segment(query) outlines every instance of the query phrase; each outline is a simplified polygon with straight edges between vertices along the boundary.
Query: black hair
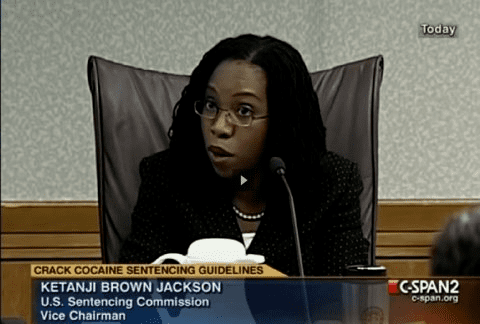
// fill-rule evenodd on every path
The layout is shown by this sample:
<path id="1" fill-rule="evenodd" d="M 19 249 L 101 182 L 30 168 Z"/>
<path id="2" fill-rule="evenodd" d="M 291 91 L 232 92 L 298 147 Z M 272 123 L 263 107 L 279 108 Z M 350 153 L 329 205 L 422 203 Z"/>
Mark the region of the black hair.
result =
<path id="1" fill-rule="evenodd" d="M 245 60 L 262 68 L 267 77 L 267 97 L 269 116 L 269 124 L 265 156 L 280 156 L 285 162 L 291 187 L 305 186 L 303 182 L 312 177 L 311 171 L 319 167 L 321 159 L 326 151 L 325 130 L 321 116 L 318 98 L 313 88 L 311 77 L 299 52 L 289 44 L 270 36 L 262 37 L 250 34 L 222 40 L 204 55 L 198 66 L 192 72 L 189 84 L 183 90 L 181 98 L 175 107 L 172 126 L 169 131 L 170 148 L 181 161 L 189 161 L 190 165 L 179 166 L 184 169 L 192 170 L 192 164 L 196 165 L 197 173 L 210 174 L 206 169 L 212 169 L 206 157 L 199 116 L 194 113 L 194 101 L 203 99 L 208 81 L 217 66 L 225 60 Z"/>
<path id="2" fill-rule="evenodd" d="M 453 216 L 435 242 L 432 248 L 432 254 L 431 269 L 433 275 L 454 276 L 462 275 L 469 276 L 480 276 L 480 207 L 477 207 L 465 210 Z"/>

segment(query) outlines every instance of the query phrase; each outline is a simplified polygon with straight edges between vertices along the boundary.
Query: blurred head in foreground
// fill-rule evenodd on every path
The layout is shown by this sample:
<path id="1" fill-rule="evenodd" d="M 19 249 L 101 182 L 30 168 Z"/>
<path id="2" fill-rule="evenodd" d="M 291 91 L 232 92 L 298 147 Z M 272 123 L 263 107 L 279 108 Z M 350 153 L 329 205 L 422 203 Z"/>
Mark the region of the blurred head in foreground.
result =
<path id="1" fill-rule="evenodd" d="M 477 207 L 465 210 L 453 216 L 435 242 L 432 249 L 432 258 L 431 269 L 433 275 L 446 276 L 480 276 L 480 207 Z"/>

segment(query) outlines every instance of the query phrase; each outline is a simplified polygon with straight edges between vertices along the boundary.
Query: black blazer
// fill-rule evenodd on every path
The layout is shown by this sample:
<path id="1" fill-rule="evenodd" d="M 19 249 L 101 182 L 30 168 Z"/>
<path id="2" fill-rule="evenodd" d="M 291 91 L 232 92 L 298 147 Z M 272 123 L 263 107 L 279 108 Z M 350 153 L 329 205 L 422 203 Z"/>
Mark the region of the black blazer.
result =
<path id="1" fill-rule="evenodd" d="M 143 159 L 140 165 L 141 183 L 137 203 L 132 216 L 132 231 L 122 248 L 120 258 L 120 263 L 151 263 L 163 254 L 172 252 L 186 254 L 190 244 L 197 239 L 214 237 L 235 239 L 243 243 L 242 237 L 231 202 L 226 198 L 203 203 L 195 203 L 181 190 L 175 181 L 180 181 L 170 169 L 171 153 L 167 150 Z M 305 275 L 309 276 L 342 275 L 346 265 L 367 263 L 368 252 L 368 241 L 362 237 L 359 196 L 362 190 L 362 183 L 356 165 L 346 159 L 327 151 L 322 164 L 328 171 L 323 179 L 318 182 L 318 188 L 308 191 L 313 193 L 295 199 Z M 286 192 L 268 199 L 265 214 L 247 253 L 264 255 L 266 264 L 288 275 L 299 275 L 292 225 Z M 311 201 L 304 204 L 298 202 Z M 181 185 L 188 186 L 189 182 Z"/>

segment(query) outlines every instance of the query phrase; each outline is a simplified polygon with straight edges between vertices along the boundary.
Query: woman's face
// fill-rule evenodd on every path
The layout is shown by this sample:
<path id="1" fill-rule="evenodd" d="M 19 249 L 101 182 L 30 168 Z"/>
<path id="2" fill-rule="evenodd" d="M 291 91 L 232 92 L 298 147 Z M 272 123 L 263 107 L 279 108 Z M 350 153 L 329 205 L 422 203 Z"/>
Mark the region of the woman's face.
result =
<path id="1" fill-rule="evenodd" d="M 262 154 L 264 150 L 268 127 L 268 118 L 253 119 L 249 127 L 235 125 L 230 122 L 231 118 L 227 118 L 227 109 L 230 114 L 241 113 L 242 115 L 249 114 L 253 116 L 266 116 L 268 112 L 266 89 L 267 85 L 267 78 L 265 73 L 259 66 L 243 60 L 227 60 L 220 63 L 212 74 L 208 82 L 204 100 L 211 107 L 217 107 L 219 111 L 215 119 L 201 118 L 202 129 L 205 147 L 215 172 L 221 177 L 232 179 L 243 173 L 257 169 L 262 158 Z"/>

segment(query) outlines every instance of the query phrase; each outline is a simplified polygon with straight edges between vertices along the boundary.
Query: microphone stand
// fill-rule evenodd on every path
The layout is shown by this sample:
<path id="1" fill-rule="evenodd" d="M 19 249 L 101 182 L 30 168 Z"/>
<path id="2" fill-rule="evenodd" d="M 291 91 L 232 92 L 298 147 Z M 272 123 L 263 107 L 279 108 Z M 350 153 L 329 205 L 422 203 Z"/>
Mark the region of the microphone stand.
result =
<path id="1" fill-rule="evenodd" d="M 302 296 L 304 301 L 306 312 L 307 319 L 307 323 L 311 324 L 313 323 L 310 316 L 310 312 L 309 308 L 308 297 L 306 288 L 305 277 L 303 266 L 303 261 L 301 251 L 299 236 L 298 228 L 295 209 L 294 204 L 293 196 L 290 189 L 285 177 L 285 170 L 283 166 L 274 171 L 281 177 L 281 178 L 288 192 L 289 200 L 289 204 L 291 213 L 292 221 L 294 232 L 295 244 L 297 256 L 298 266 L 300 274 L 302 286 Z"/>
<path id="2" fill-rule="evenodd" d="M 285 177 L 284 174 L 285 173 L 283 169 L 281 169 L 277 172 L 279 173 L 282 180 L 285 185 L 288 192 L 289 200 L 289 204 L 294 232 L 295 244 L 297 256 L 298 266 L 300 274 L 300 275 L 303 279 L 305 277 L 304 272 L 303 265 L 303 261 L 301 251 L 299 236 L 298 228 L 295 209 L 294 204 L 293 196 L 290 189 Z M 283 171 L 282 175 L 280 173 Z"/>

